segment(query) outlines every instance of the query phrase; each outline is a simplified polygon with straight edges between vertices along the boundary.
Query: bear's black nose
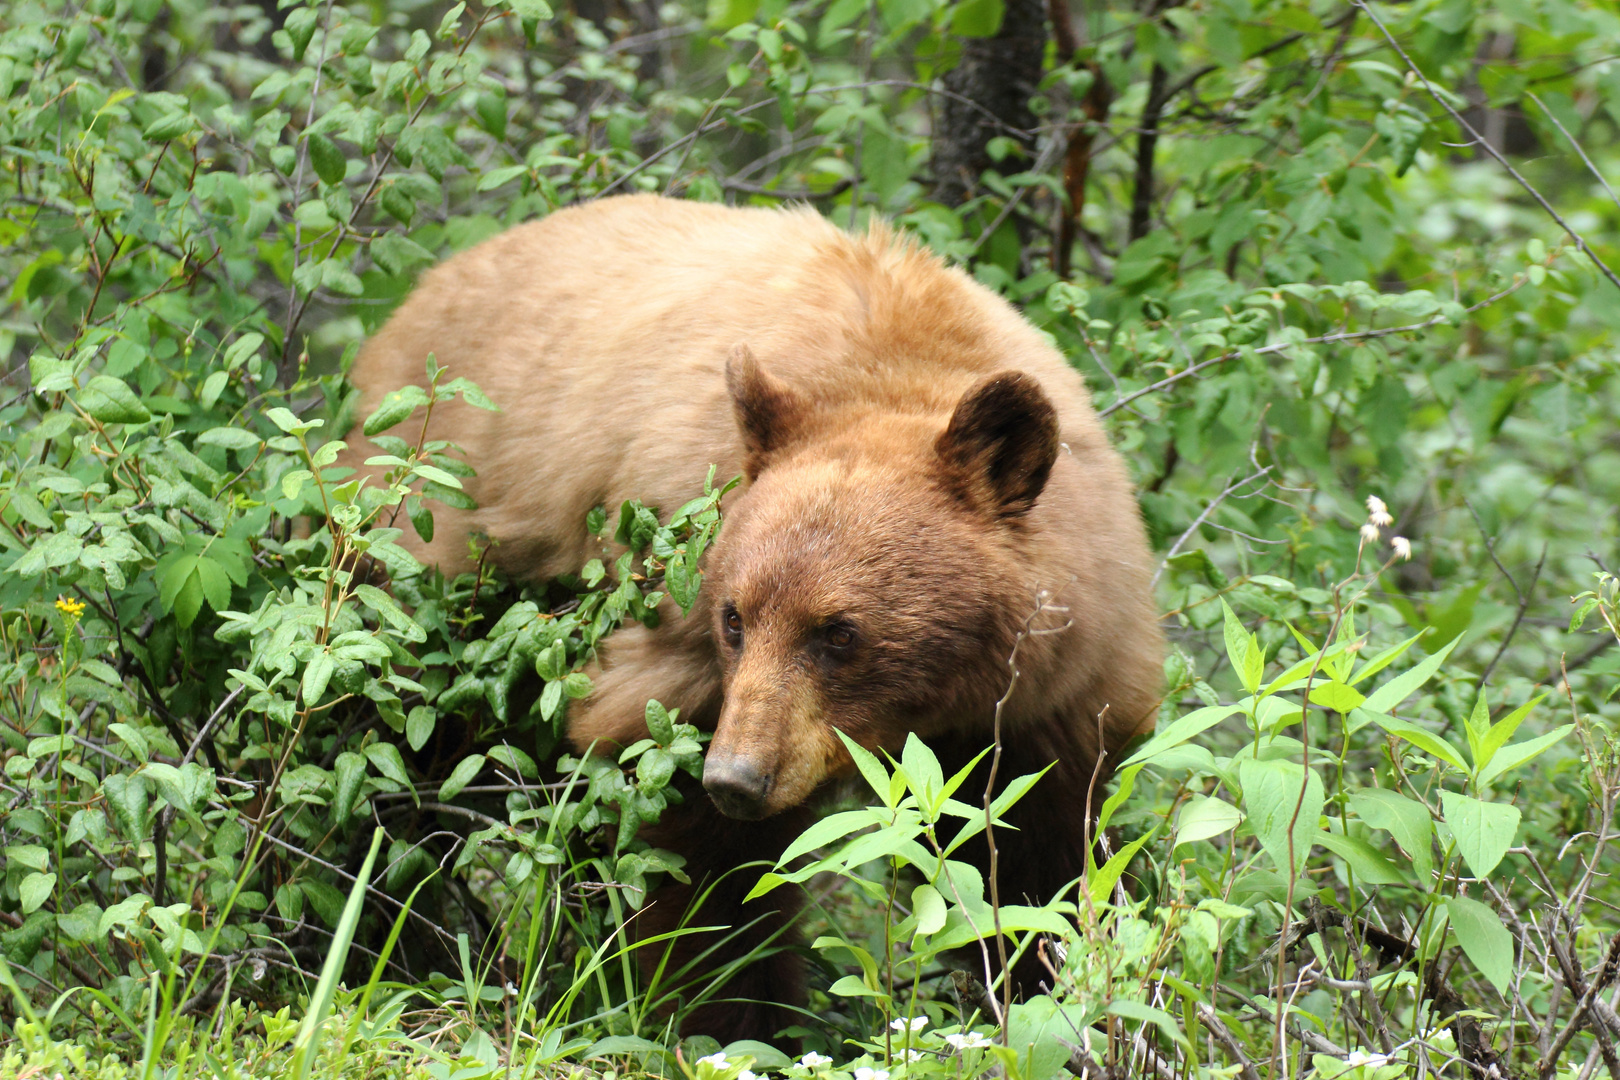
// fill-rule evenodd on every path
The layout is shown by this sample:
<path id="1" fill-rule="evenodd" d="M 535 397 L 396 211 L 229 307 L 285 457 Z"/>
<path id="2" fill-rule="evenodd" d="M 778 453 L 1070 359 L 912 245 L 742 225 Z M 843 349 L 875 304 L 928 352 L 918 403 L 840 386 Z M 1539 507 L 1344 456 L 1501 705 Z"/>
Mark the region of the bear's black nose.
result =
<path id="1" fill-rule="evenodd" d="M 711 759 L 705 762 L 703 783 L 705 788 L 717 806 L 726 816 L 741 820 L 759 820 L 765 816 L 765 797 L 771 785 L 771 777 L 759 771 L 744 761 Z"/>

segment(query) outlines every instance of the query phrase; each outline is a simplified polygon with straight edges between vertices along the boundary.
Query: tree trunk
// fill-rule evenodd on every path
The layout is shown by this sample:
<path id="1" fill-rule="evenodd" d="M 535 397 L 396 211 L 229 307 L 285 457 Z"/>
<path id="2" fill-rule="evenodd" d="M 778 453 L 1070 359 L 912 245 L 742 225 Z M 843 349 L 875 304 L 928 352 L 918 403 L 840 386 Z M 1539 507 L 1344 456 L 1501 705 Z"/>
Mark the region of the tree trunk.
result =
<path id="1" fill-rule="evenodd" d="M 933 139 L 935 198 L 947 205 L 958 206 L 978 194 L 980 175 L 994 165 L 987 152 L 988 141 L 1000 135 L 1016 139 L 1033 161 L 1035 115 L 1028 104 L 1040 81 L 1047 33 L 1044 0 L 1006 0 L 1002 24 L 994 37 L 962 39 L 962 61 L 943 79 L 947 94 L 941 96 Z M 1027 167 L 1028 160 L 1020 164 L 1004 163 L 1004 171 L 1015 172 Z"/>

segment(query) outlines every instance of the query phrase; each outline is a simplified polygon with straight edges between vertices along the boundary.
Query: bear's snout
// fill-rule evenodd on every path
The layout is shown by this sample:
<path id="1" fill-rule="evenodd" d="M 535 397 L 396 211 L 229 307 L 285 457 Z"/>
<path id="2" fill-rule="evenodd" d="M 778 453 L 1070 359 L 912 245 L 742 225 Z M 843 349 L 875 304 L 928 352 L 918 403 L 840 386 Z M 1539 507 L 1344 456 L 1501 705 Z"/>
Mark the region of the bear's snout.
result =
<path id="1" fill-rule="evenodd" d="M 741 759 L 716 760 L 712 757 L 705 762 L 703 783 L 706 790 L 716 805 L 726 816 L 741 820 L 758 820 L 767 816 L 766 799 L 774 778 Z"/>

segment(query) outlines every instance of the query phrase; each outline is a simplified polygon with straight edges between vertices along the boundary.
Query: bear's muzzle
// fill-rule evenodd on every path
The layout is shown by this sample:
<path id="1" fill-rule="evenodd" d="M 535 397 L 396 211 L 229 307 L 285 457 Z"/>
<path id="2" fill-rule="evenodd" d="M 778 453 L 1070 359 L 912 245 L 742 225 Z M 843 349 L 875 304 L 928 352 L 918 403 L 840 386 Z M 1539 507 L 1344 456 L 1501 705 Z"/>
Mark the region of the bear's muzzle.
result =
<path id="1" fill-rule="evenodd" d="M 763 819 L 768 813 L 766 800 L 774 777 L 754 767 L 749 761 L 736 758 L 716 760 L 712 755 L 704 764 L 703 786 L 716 805 L 727 817 L 750 821 Z"/>

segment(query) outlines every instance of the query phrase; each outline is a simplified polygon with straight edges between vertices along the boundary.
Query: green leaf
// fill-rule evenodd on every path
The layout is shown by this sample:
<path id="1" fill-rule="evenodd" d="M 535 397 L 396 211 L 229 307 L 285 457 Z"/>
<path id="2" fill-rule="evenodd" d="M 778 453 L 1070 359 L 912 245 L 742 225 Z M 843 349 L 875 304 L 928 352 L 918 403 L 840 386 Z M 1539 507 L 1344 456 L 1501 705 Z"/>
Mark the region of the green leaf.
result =
<path id="1" fill-rule="evenodd" d="M 382 775 L 400 784 L 416 798 L 414 786 L 410 783 L 403 759 L 397 747 L 391 742 L 378 742 L 365 745 L 363 752 L 365 756 Z"/>
<path id="2" fill-rule="evenodd" d="M 890 776 L 887 770 L 875 756 L 857 743 L 841 730 L 834 728 L 835 732 L 843 743 L 866 782 L 888 807 L 893 808 L 897 802 L 891 792 Z"/>
<path id="3" fill-rule="evenodd" d="M 221 612 L 229 609 L 232 589 L 230 579 L 224 567 L 218 562 L 206 556 L 200 556 L 196 562 L 195 573 L 204 597 L 214 611 Z"/>
<path id="4" fill-rule="evenodd" d="M 326 184 L 334 185 L 342 182 L 346 172 L 346 163 L 343 153 L 329 137 L 319 133 L 311 133 L 308 137 L 309 159 L 318 177 Z"/>
<path id="5" fill-rule="evenodd" d="M 421 750 L 431 736 L 435 727 L 438 713 L 432 706 L 414 706 L 407 716 L 405 732 L 408 744 L 414 752 Z"/>
<path id="6" fill-rule="evenodd" d="M 40 907 L 52 896 L 57 879 L 56 873 L 44 873 L 34 872 L 27 875 L 19 885 L 19 897 L 22 914 L 28 915 Z"/>
<path id="7" fill-rule="evenodd" d="M 1418 725 L 1374 711 L 1371 715 L 1373 721 L 1390 733 L 1408 741 L 1441 761 L 1451 765 L 1464 774 L 1471 772 L 1464 763 L 1462 753 L 1455 747 L 1437 735 Z"/>
<path id="8" fill-rule="evenodd" d="M 1367 697 L 1362 707 L 1372 713 L 1388 713 L 1398 706 L 1425 684 L 1438 670 L 1461 640 L 1460 634 L 1441 649 L 1407 671 L 1383 684 Z"/>
<path id="9" fill-rule="evenodd" d="M 242 450 L 257 449 L 264 441 L 251 431 L 238 427 L 216 427 L 204 432 L 197 437 L 196 441 L 199 445 L 223 447 L 229 449 Z"/>
<path id="10" fill-rule="evenodd" d="M 1420 882 L 1427 882 L 1432 871 L 1432 849 L 1433 823 L 1427 807 L 1399 793 L 1385 789 L 1365 788 L 1351 792 L 1350 807 L 1360 819 L 1369 826 L 1389 832 L 1401 849 L 1412 861 Z"/>
<path id="11" fill-rule="evenodd" d="M 1306 771 L 1298 762 L 1282 760 L 1257 760 L 1245 757 L 1240 763 L 1239 776 L 1243 792 L 1243 805 L 1248 814 L 1251 829 L 1280 872 L 1298 874 L 1303 871 L 1313 842 L 1321 830 L 1319 819 L 1325 799 L 1323 785 L 1315 770 Z"/>
<path id="12" fill-rule="evenodd" d="M 1325 830 L 1316 836 L 1317 842 L 1344 860 L 1349 866 L 1358 885 L 1403 884 L 1407 880 L 1396 864 L 1387 856 L 1366 840 Z"/>
<path id="13" fill-rule="evenodd" d="M 321 973 L 293 1046 L 293 1058 L 289 1072 L 294 1080 L 307 1080 L 318 1047 L 321 1029 L 331 1009 L 364 904 L 366 891 L 384 834 L 383 828 L 374 830 L 372 842 L 337 922 Z"/>
<path id="14" fill-rule="evenodd" d="M 1190 798 L 1178 814 L 1176 825 L 1176 845 L 1199 842 L 1235 829 L 1244 819 L 1243 812 L 1230 803 L 1218 798 L 1199 795 Z"/>
<path id="15" fill-rule="evenodd" d="M 553 16 L 553 9 L 543 0 L 506 0 L 510 9 L 524 21 L 539 22 L 550 20 Z"/>
<path id="16" fill-rule="evenodd" d="M 483 754 L 473 754 L 460 761 L 450 775 L 443 783 L 439 791 L 439 801 L 449 802 L 478 775 L 487 760 Z"/>
<path id="17" fill-rule="evenodd" d="M 650 736 L 661 746 L 667 746 L 675 740 L 674 724 L 667 709 L 657 700 L 649 700 L 645 708 L 645 719 Z"/>
<path id="18" fill-rule="evenodd" d="M 959 0 L 952 11 L 951 32 L 964 37 L 993 37 L 1000 28 L 1004 14 L 1003 0 Z"/>
<path id="19" fill-rule="evenodd" d="M 853 975 L 848 975 L 839 979 L 829 987 L 827 992 L 833 996 L 844 997 L 865 997 L 882 998 L 887 996 L 882 991 L 869 987 L 861 977 Z"/>
<path id="20" fill-rule="evenodd" d="M 1499 993 L 1505 993 L 1511 978 L 1514 952 L 1512 936 L 1495 910 L 1483 903 L 1466 897 L 1448 896 L 1445 900 L 1451 926 L 1463 951 Z"/>
<path id="21" fill-rule="evenodd" d="M 1483 789 L 1498 777 L 1518 767 L 1543 752 L 1575 730 L 1575 725 L 1569 723 L 1539 737 L 1505 747 L 1491 756 L 1491 764 L 1480 772 L 1476 782 L 1479 788 Z"/>
<path id="22" fill-rule="evenodd" d="M 1224 614 L 1223 632 L 1229 661 L 1245 688 L 1251 695 L 1257 693 L 1260 687 L 1264 669 L 1264 652 L 1255 636 L 1247 631 L 1232 609 L 1223 598 L 1221 602 Z"/>
<path id="23" fill-rule="evenodd" d="M 912 911 L 917 920 L 916 934 L 921 935 L 930 935 L 943 928 L 946 922 L 947 908 L 945 899 L 934 886 L 926 883 L 916 887 L 912 892 Z"/>
<path id="24" fill-rule="evenodd" d="M 359 599 L 378 613 L 387 623 L 411 642 L 426 642 L 426 633 L 420 625 L 403 611 L 393 598 L 378 587 L 367 584 L 363 584 L 355 586 L 354 593 Z"/>
<path id="25" fill-rule="evenodd" d="M 301 695 L 305 708 L 311 707 L 319 703 L 336 668 L 336 662 L 331 653 L 323 649 L 312 657 L 306 666 L 301 680 Z"/>
<path id="26" fill-rule="evenodd" d="M 346 750 L 338 755 L 334 763 L 335 782 L 334 787 L 334 797 L 332 805 L 334 822 L 341 826 L 350 817 L 364 781 L 366 770 L 366 760 L 361 754 Z"/>
<path id="27" fill-rule="evenodd" d="M 1495 869 L 1513 843 L 1521 818 L 1519 809 L 1509 804 L 1485 802 L 1456 792 L 1442 791 L 1441 798 L 1447 824 L 1456 840 L 1457 848 L 1475 877 L 1484 879 Z"/>
<path id="28" fill-rule="evenodd" d="M 119 378 L 103 374 L 92 378 L 78 396 L 78 403 L 91 417 L 103 423 L 139 424 L 151 420 L 151 414 L 132 389 Z"/>
<path id="29" fill-rule="evenodd" d="M 777 862 L 778 867 L 788 866 L 802 855 L 847 837 L 860 830 L 881 823 L 882 819 L 869 809 L 860 809 L 835 813 L 819 820 L 803 831 L 785 850 Z"/>
<path id="30" fill-rule="evenodd" d="M 425 405 L 429 400 L 426 393 L 420 387 L 407 386 L 386 394 L 378 407 L 364 422 L 363 433 L 368 437 L 382 433 L 408 418 L 418 406 Z"/>
<path id="31" fill-rule="evenodd" d="M 1312 703 L 1342 714 L 1347 714 L 1364 703 L 1365 699 L 1361 693 L 1344 683 L 1333 681 L 1326 681 L 1312 684 L 1308 697 Z"/>
<path id="32" fill-rule="evenodd" d="M 1139 763 L 1151 763 L 1156 756 L 1166 751 L 1180 746 L 1208 729 L 1240 711 L 1240 706 L 1235 705 L 1212 705 L 1194 711 L 1176 720 L 1159 732 L 1121 763 L 1121 767 Z"/>

